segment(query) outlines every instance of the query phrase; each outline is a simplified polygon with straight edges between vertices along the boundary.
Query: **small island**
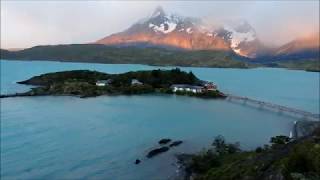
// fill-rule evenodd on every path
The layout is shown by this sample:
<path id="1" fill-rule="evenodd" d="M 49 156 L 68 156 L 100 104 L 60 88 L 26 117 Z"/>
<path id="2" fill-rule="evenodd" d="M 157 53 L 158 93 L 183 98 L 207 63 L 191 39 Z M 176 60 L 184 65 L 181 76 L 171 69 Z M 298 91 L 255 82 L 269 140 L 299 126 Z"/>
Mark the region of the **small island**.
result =
<path id="1" fill-rule="evenodd" d="M 192 72 L 185 72 L 177 68 L 170 70 L 159 70 L 142 71 L 128 72 L 120 74 L 109 74 L 97 71 L 81 70 L 76 70 L 50 73 L 39 75 L 24 81 L 18 82 L 16 83 L 37 86 L 28 91 L 28 92 L 4 95 L 0 96 L 2 98 L 8 97 L 31 96 L 60 95 L 66 95 L 77 96 L 82 98 L 99 96 L 104 95 L 128 95 L 154 93 L 159 93 L 183 95 L 207 98 L 224 98 L 227 96 L 219 91 L 214 83 L 198 79 Z"/>

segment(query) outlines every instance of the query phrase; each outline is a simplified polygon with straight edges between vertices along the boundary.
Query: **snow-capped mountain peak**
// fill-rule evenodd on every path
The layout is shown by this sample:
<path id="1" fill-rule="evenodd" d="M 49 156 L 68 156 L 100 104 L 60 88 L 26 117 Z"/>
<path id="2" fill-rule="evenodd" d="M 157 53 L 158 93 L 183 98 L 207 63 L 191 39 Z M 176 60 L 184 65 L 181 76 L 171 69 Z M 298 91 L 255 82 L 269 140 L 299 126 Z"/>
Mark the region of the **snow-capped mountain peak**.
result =
<path id="1" fill-rule="evenodd" d="M 224 29 L 227 33 L 226 39 L 229 39 L 230 43 L 230 47 L 234 50 L 233 51 L 240 55 L 250 57 L 252 57 L 256 55 L 252 52 L 248 52 L 248 47 L 251 47 L 250 51 L 253 51 L 252 46 L 253 44 L 257 44 L 258 40 L 256 32 L 248 22 L 244 20 L 237 20 L 239 21 L 234 21 L 228 22 L 223 25 L 223 31 Z"/>
<path id="2" fill-rule="evenodd" d="M 167 14 L 161 7 L 157 7 L 155 11 L 152 14 L 149 19 L 146 19 L 143 24 L 147 24 L 148 27 L 152 30 L 157 33 L 162 33 L 166 34 L 175 31 L 180 32 L 184 32 L 190 34 L 194 31 L 191 29 L 195 29 L 196 23 L 197 25 L 200 21 L 199 19 L 182 17 L 176 14 Z"/>
<path id="3" fill-rule="evenodd" d="M 237 48 L 241 42 L 247 42 L 254 41 L 256 38 L 256 34 L 253 28 L 246 22 L 245 22 L 243 23 L 242 23 L 237 26 L 232 26 L 228 25 L 224 26 L 224 29 L 230 32 L 231 32 L 231 47 L 233 48 Z"/>
<path id="4" fill-rule="evenodd" d="M 252 42 L 257 42 L 256 34 L 253 28 L 245 21 L 238 21 L 235 23 L 230 23 L 216 29 L 210 28 L 202 19 L 189 17 L 185 17 L 175 14 L 169 14 L 164 11 L 162 7 L 157 7 L 150 16 L 139 21 L 124 31 L 104 38 L 98 41 L 99 44 L 129 44 L 146 43 L 152 45 L 159 45 L 194 50 L 232 50 L 236 53 L 245 56 L 251 56 L 252 53 L 248 51 L 249 47 Z"/>
<path id="5" fill-rule="evenodd" d="M 149 28 L 153 29 L 156 32 L 161 32 L 167 34 L 165 33 L 169 33 L 173 31 L 174 31 L 177 25 L 176 23 L 167 21 L 168 22 L 165 22 L 161 24 L 160 25 L 160 26 L 155 25 L 151 23 L 149 24 Z"/>

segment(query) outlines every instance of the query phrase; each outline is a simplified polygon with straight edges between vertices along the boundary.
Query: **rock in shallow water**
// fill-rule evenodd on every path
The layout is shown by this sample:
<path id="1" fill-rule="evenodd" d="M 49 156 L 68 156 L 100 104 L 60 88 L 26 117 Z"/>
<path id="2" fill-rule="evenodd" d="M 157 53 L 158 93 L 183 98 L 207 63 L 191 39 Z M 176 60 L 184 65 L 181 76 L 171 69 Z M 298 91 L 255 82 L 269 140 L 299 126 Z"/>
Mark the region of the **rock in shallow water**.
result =
<path id="1" fill-rule="evenodd" d="M 175 141 L 170 144 L 169 146 L 172 147 L 177 146 L 183 143 L 183 141 L 178 140 L 180 141 Z"/>
<path id="2" fill-rule="evenodd" d="M 160 147 L 162 148 L 157 148 L 152 150 L 147 154 L 147 158 L 151 158 L 157 155 L 167 151 L 169 150 L 169 147 Z"/>
<path id="3" fill-rule="evenodd" d="M 135 164 L 139 164 L 141 161 L 142 160 L 136 159 Z"/>
<path id="4" fill-rule="evenodd" d="M 165 139 L 162 139 L 157 143 L 162 144 L 166 144 L 170 142 L 172 140 L 168 138 L 163 138 Z"/>

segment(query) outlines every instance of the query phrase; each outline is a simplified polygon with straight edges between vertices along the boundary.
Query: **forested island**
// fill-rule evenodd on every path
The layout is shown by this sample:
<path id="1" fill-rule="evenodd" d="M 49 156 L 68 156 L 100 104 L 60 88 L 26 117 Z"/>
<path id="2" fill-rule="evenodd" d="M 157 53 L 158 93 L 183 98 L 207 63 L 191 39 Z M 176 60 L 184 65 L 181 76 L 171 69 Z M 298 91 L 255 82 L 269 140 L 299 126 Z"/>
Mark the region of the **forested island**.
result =
<path id="1" fill-rule="evenodd" d="M 161 93 L 194 96 L 205 98 L 223 98 L 226 96 L 219 91 L 213 83 L 200 80 L 191 72 L 186 72 L 182 71 L 178 68 L 170 70 L 159 70 L 129 72 L 120 74 L 109 74 L 96 71 L 82 70 L 64 71 L 44 74 L 16 83 L 36 86 L 29 91 L 24 93 L 20 93 L 5 95 L 1 95 L 1 98 L 21 96 L 33 96 L 56 95 L 65 95 L 78 96 L 83 98 L 86 97 L 93 97 L 103 95 L 127 95 L 136 94 Z"/>

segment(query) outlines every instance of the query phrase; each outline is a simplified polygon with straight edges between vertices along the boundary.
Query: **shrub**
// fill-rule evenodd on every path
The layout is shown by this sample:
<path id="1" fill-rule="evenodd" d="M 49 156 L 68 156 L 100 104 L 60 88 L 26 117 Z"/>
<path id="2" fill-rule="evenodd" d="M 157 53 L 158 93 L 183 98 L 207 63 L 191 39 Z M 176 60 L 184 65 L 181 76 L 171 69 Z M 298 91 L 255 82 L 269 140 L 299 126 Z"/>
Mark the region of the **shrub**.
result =
<path id="1" fill-rule="evenodd" d="M 278 136 L 276 136 L 271 138 L 270 142 L 274 145 L 275 144 L 281 144 L 279 145 L 287 144 L 290 140 L 290 138 L 286 136 L 282 135 Z"/>
<path id="2" fill-rule="evenodd" d="M 193 170 L 194 172 L 201 173 L 208 171 L 209 169 L 214 167 L 218 167 L 221 163 L 219 159 L 219 156 L 211 150 L 208 150 L 192 158 L 192 162 L 189 168 Z"/>
<path id="3" fill-rule="evenodd" d="M 240 144 L 238 143 L 233 143 L 235 144 L 229 143 L 227 144 L 225 141 L 224 137 L 220 135 L 218 136 L 217 136 L 214 140 L 212 144 L 215 147 L 215 151 L 220 154 L 232 154 L 240 151 Z"/>
<path id="4" fill-rule="evenodd" d="M 255 151 L 257 153 L 261 153 L 263 150 L 263 148 L 259 147 L 257 147 Z"/>
<path id="5" fill-rule="evenodd" d="M 295 145 L 292 150 L 287 156 L 287 157 L 282 160 L 283 173 L 287 179 L 299 179 L 297 176 L 302 177 L 304 178 L 299 178 L 301 179 L 320 179 L 320 149 L 318 145 L 318 144 L 313 141 L 307 140 L 307 141 Z"/>

